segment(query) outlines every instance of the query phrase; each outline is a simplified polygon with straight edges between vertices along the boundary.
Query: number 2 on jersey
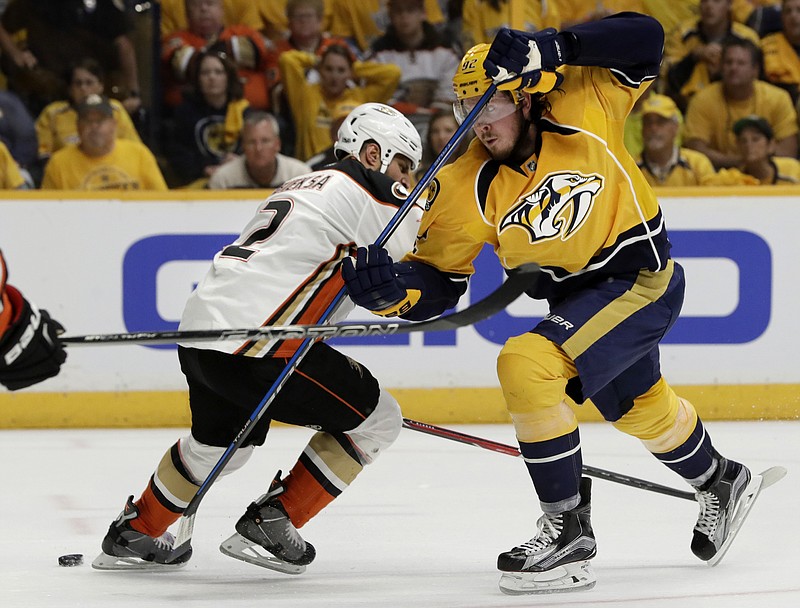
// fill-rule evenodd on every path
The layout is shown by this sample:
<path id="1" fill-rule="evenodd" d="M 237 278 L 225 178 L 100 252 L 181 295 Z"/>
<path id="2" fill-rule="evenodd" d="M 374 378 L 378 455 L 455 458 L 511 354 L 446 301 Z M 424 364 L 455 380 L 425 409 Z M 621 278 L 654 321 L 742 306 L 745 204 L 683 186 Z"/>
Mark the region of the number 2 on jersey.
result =
<path id="1" fill-rule="evenodd" d="M 230 245 L 224 248 L 220 254 L 224 257 L 235 258 L 244 261 L 248 261 L 250 257 L 256 253 L 257 249 L 249 247 L 254 244 L 264 242 L 275 233 L 291 211 L 293 206 L 293 201 L 286 199 L 269 200 L 259 211 L 259 213 L 270 213 L 271 217 L 267 221 L 266 225 L 262 226 L 255 230 L 239 245 Z"/>

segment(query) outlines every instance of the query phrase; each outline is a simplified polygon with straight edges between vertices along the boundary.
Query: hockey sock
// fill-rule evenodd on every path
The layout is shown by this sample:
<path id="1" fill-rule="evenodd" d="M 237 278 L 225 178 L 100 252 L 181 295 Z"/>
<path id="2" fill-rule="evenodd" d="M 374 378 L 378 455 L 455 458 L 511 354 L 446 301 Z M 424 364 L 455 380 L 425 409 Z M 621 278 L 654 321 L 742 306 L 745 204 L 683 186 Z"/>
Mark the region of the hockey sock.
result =
<path id="1" fill-rule="evenodd" d="M 286 510 L 293 525 L 297 528 L 301 527 L 333 500 L 335 496 L 330 493 L 316 480 L 303 463 L 298 461 L 283 481 L 285 492 L 278 497 Z"/>
<path id="2" fill-rule="evenodd" d="M 335 436 L 324 432 L 315 434 L 289 474 L 283 481 L 286 491 L 278 497 L 295 527 L 300 528 L 345 490 L 363 468 L 351 443 L 344 434 Z"/>
<path id="3" fill-rule="evenodd" d="M 134 529 L 157 538 L 166 531 L 168 527 L 178 519 L 198 489 L 198 485 L 194 482 L 181 457 L 181 442 L 179 441 L 166 451 L 142 496 L 135 503 L 140 512 L 140 516 L 130 522 Z"/>
<path id="4" fill-rule="evenodd" d="M 701 420 L 698 418 L 694 429 L 684 443 L 669 452 L 659 453 L 654 453 L 655 457 L 669 468 L 679 474 L 693 486 L 700 486 L 712 476 L 717 466 L 716 452 Z"/>
<path id="5" fill-rule="evenodd" d="M 161 503 L 152 489 L 152 480 L 141 496 L 134 504 L 139 510 L 139 517 L 130 521 L 130 525 L 136 530 L 155 538 L 161 536 L 168 528 L 172 524 L 180 517 L 182 511 L 178 512 L 171 510 Z"/>
<path id="6" fill-rule="evenodd" d="M 519 442 L 521 452 L 524 459 L 544 512 L 554 514 L 563 512 L 575 508 L 580 502 L 579 484 L 582 470 L 582 458 L 579 433 L 577 428 L 568 434 L 541 442 Z"/>

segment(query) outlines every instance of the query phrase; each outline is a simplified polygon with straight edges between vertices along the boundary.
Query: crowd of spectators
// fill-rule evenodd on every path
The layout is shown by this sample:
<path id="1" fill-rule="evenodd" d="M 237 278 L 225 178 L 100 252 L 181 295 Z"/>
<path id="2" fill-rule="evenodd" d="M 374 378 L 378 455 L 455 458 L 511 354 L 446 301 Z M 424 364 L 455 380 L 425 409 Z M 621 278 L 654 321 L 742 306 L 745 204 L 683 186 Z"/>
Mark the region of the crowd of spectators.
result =
<path id="1" fill-rule="evenodd" d="M 368 101 L 387 102 L 409 117 L 426 143 L 420 177 L 458 126 L 453 119 L 451 78 L 464 51 L 476 43 L 490 42 L 500 27 L 530 30 L 567 27 L 629 9 L 652 15 L 663 24 L 667 39 L 661 75 L 634 107 L 626 127 L 626 145 L 653 186 L 784 184 L 800 183 L 798 156 L 798 104 L 800 100 L 800 0 L 305 0 L 0 0 L 0 188 L 59 188 L 63 189 L 272 188 L 289 178 L 334 161 L 333 145 L 339 125 L 353 107 Z"/>

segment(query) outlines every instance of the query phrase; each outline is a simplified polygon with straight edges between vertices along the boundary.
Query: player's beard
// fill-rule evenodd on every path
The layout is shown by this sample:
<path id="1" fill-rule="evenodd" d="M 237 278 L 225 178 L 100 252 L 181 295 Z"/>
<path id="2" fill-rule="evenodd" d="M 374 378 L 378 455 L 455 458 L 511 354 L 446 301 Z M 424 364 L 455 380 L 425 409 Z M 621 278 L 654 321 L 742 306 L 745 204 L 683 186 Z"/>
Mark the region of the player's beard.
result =
<path id="1" fill-rule="evenodd" d="M 491 143 L 487 143 L 483 137 L 479 137 L 487 151 L 493 160 L 502 162 L 510 160 L 522 162 L 528 158 L 533 152 L 535 146 L 531 137 L 531 127 L 533 123 L 518 110 L 515 115 L 518 121 L 516 132 L 517 134 L 513 141 L 498 136 L 497 133 L 490 133 Z M 535 135 L 535 129 L 532 135 Z"/>
<path id="2" fill-rule="evenodd" d="M 524 163 L 533 154 L 536 149 L 537 130 L 535 122 L 521 112 L 520 115 L 521 123 L 519 133 L 514 144 L 505 160 L 509 160 L 515 163 L 520 164 Z"/>

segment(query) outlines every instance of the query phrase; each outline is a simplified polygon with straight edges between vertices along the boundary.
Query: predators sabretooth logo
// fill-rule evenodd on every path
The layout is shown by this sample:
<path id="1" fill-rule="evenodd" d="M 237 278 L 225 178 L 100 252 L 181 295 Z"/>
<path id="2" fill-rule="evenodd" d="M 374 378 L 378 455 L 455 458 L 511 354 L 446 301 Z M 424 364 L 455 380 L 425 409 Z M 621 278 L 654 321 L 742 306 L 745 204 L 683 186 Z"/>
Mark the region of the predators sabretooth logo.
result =
<path id="1" fill-rule="evenodd" d="M 560 237 L 564 241 L 571 237 L 581 226 L 589 214 L 598 194 L 603 188 L 603 177 L 597 174 L 584 175 L 579 173 L 559 172 L 545 176 L 544 180 L 536 189 L 522 197 L 520 202 L 511 209 L 500 222 L 498 232 L 516 226 L 527 231 L 531 244 L 541 241 Z"/>

